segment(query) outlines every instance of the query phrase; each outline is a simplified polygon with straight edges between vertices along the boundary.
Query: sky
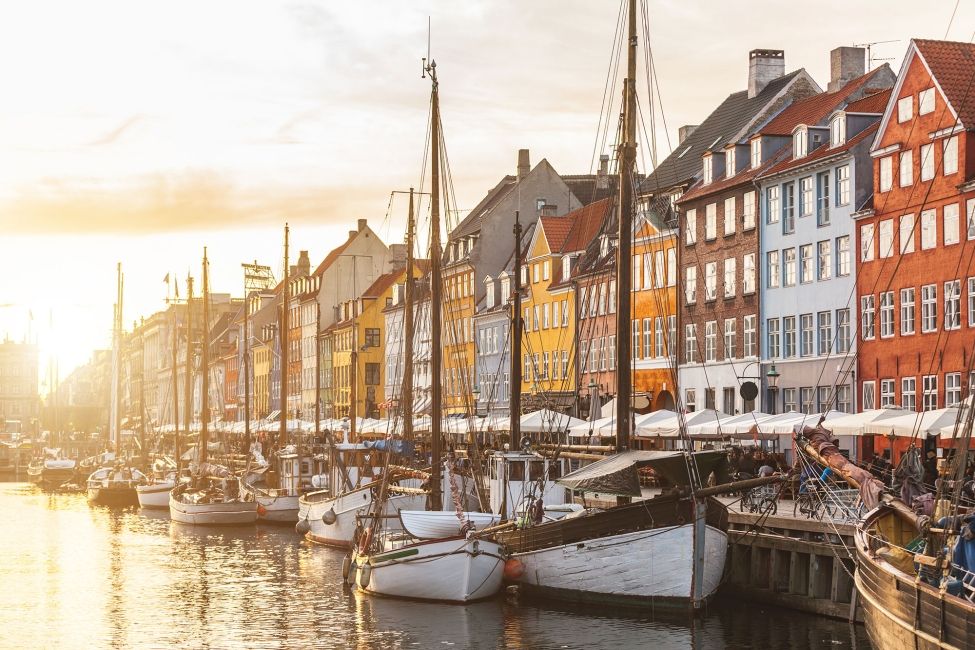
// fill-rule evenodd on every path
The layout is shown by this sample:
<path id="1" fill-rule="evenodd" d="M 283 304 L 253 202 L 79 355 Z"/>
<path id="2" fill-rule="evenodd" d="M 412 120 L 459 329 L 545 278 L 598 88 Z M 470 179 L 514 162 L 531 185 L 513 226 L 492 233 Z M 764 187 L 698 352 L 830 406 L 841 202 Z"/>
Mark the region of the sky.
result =
<path id="1" fill-rule="evenodd" d="M 515 173 L 517 149 L 530 148 L 533 165 L 545 157 L 561 173 L 589 173 L 598 157 L 599 125 L 619 8 L 617 0 L 452 0 L 345 2 L 289 2 L 269 0 L 175 0 L 153 3 L 38 0 L 0 5 L 0 226 L 0 338 L 37 337 L 44 364 L 55 357 L 62 377 L 110 341 L 117 261 L 126 273 L 124 319 L 129 324 L 164 307 L 166 277 L 198 276 L 203 246 L 208 245 L 213 291 L 242 293 L 241 262 L 257 260 L 281 270 L 283 223 L 292 225 L 292 250 L 309 250 L 313 266 L 363 217 L 389 243 L 403 240 L 406 200 L 389 192 L 419 185 L 424 154 L 430 84 L 419 76 L 432 24 L 431 52 L 438 65 L 445 138 L 459 211 L 471 208 L 506 173 Z M 975 4 L 937 0 L 923 6 L 899 0 L 857 2 L 820 0 L 811 14 L 790 3 L 741 0 L 734 2 L 648 2 L 649 34 L 659 86 L 655 135 L 658 158 L 665 157 L 680 125 L 698 123 L 727 95 L 747 86 L 747 51 L 757 48 L 785 49 L 787 71 L 803 67 L 825 88 L 829 74 L 829 51 L 837 46 L 875 42 L 873 57 L 897 69 L 911 37 L 971 41 L 975 27 Z"/>

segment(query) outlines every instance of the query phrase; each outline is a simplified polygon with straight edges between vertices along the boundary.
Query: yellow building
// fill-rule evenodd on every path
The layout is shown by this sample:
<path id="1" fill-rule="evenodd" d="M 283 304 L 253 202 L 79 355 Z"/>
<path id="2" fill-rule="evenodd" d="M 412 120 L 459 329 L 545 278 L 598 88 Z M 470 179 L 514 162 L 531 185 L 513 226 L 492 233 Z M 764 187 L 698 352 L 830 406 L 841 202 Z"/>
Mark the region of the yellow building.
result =
<path id="1" fill-rule="evenodd" d="M 522 351 L 523 377 L 521 388 L 525 411 L 546 408 L 567 412 L 575 410 L 577 395 L 576 349 L 576 303 L 572 276 L 575 262 L 595 236 L 611 208 L 611 199 L 605 199 L 560 216 L 541 216 L 535 228 L 520 272 L 525 294 L 522 306 L 525 326 Z"/>
<path id="2" fill-rule="evenodd" d="M 448 263 L 444 269 L 443 308 L 442 316 L 443 358 L 443 397 L 445 414 L 474 412 L 471 397 L 474 384 L 473 373 L 475 357 L 473 317 L 475 310 L 474 272 L 467 257 L 455 263 Z M 465 247 L 469 244 L 466 239 L 461 245 Z"/>

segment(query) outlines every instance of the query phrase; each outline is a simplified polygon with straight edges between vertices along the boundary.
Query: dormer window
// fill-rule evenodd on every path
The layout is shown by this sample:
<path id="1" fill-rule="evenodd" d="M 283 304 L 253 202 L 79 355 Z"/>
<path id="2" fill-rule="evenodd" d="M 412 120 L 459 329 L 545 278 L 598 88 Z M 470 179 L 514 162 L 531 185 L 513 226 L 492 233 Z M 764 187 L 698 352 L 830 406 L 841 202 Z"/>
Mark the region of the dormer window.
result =
<path id="1" fill-rule="evenodd" d="M 807 153 L 808 139 L 807 130 L 803 127 L 801 127 L 793 133 L 793 158 L 796 159 L 804 157 Z"/>
<path id="2" fill-rule="evenodd" d="M 540 214 L 547 203 L 547 200 L 544 198 L 536 198 L 536 212 Z"/>
<path id="3" fill-rule="evenodd" d="M 500 304 L 507 304 L 510 298 L 510 278 L 507 273 L 503 273 L 500 278 L 501 286 L 501 297 Z"/>
<path id="4" fill-rule="evenodd" d="M 706 185 L 712 183 L 712 157 L 709 153 L 703 157 L 703 183 Z"/>
<path id="5" fill-rule="evenodd" d="M 751 168 L 756 169 L 762 164 L 762 155 L 761 138 L 756 138 L 751 141 Z"/>
<path id="6" fill-rule="evenodd" d="M 568 255 L 562 258 L 562 280 L 565 280 L 569 278 L 571 274 L 571 265 L 572 257 Z"/>
<path id="7" fill-rule="evenodd" d="M 846 139 L 846 118 L 845 113 L 837 113 L 833 118 L 830 124 L 830 147 L 836 147 L 845 143 Z"/>
<path id="8" fill-rule="evenodd" d="M 489 309 L 493 308 L 495 304 L 495 284 L 493 279 L 489 275 L 484 279 L 486 292 L 485 296 L 486 304 L 486 308 Z"/>
<path id="9" fill-rule="evenodd" d="M 736 150 L 734 145 L 726 150 L 725 159 L 726 163 L 725 176 L 727 178 L 734 176 L 736 169 Z"/>
<path id="10" fill-rule="evenodd" d="M 600 236 L 600 257 L 604 257 L 608 255 L 609 251 L 609 236 L 604 234 Z"/>

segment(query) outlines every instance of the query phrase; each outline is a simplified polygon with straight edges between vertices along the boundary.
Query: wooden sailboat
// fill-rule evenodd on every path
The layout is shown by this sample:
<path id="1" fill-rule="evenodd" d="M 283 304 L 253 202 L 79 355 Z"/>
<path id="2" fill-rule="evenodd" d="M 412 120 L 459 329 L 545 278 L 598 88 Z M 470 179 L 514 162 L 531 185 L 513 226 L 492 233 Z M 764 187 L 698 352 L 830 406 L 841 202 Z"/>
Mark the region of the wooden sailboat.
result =
<path id="1" fill-rule="evenodd" d="M 110 415 L 110 438 L 113 444 L 114 452 L 112 464 L 98 468 L 88 478 L 86 483 L 88 500 L 94 504 L 116 507 L 124 507 L 138 505 L 136 486 L 146 483 L 146 477 L 140 470 L 130 465 L 122 458 L 121 439 L 121 407 L 120 403 L 121 377 L 121 357 L 123 278 L 120 263 L 117 267 L 117 298 L 115 308 L 113 334 L 112 374 L 111 383 L 112 389 Z"/>
<path id="2" fill-rule="evenodd" d="M 197 463 L 190 481 L 178 484 L 169 494 L 170 515 L 173 521 L 186 524 L 219 525 L 254 524 L 257 518 L 257 502 L 241 498 L 238 478 L 226 467 L 208 463 L 209 387 L 209 306 L 208 261 L 204 248 L 202 286 L 202 330 L 203 334 L 201 362 L 202 385 L 201 396 L 201 424 L 198 448 Z"/>

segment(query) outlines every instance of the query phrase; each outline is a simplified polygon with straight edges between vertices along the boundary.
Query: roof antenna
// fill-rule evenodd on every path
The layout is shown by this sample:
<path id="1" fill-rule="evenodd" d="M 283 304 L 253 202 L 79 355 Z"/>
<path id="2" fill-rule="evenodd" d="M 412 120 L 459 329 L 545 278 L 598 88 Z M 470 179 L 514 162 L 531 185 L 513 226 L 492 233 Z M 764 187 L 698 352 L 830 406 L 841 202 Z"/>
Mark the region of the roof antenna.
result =
<path id="1" fill-rule="evenodd" d="M 421 78 L 426 78 L 426 74 L 428 70 L 429 66 L 427 65 L 427 61 L 432 61 L 430 53 L 431 45 L 431 18 L 432 17 L 428 16 L 428 39 L 427 56 L 422 59 Z"/>

